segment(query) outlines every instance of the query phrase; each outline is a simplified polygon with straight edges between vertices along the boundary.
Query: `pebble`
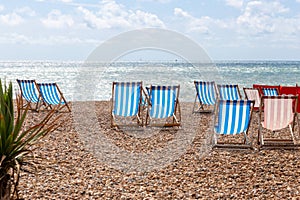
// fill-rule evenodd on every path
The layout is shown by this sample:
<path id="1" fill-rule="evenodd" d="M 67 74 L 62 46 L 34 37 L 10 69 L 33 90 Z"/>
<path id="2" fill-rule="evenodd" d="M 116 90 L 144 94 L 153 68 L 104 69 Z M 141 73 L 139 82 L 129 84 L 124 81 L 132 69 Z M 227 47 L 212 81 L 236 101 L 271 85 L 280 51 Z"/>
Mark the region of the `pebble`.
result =
<path id="1" fill-rule="evenodd" d="M 72 122 L 72 114 L 64 114 L 66 122 L 60 129 L 49 134 L 38 143 L 34 152 L 37 163 L 37 170 L 35 174 L 22 173 L 18 188 L 19 192 L 19 198 L 28 199 L 199 199 L 271 199 L 275 198 L 290 199 L 296 199 L 300 193 L 300 150 L 285 151 L 281 150 L 251 150 L 243 151 L 237 150 L 231 151 L 220 149 L 211 149 L 209 144 L 205 143 L 211 119 L 209 115 L 200 115 L 191 114 L 192 103 L 182 103 L 181 107 L 184 111 L 183 120 L 198 120 L 195 124 L 200 126 L 192 143 L 185 154 L 165 167 L 145 172 L 123 172 L 110 167 L 99 161 L 92 151 L 89 151 L 81 137 L 76 131 Z M 175 135 L 167 131 L 160 132 L 151 137 L 139 138 L 128 135 L 124 136 L 123 132 L 110 129 L 109 102 L 96 102 L 98 119 L 101 123 L 101 128 L 112 141 L 121 148 L 134 152 L 146 152 L 165 147 L 166 143 L 174 139 Z M 257 115 L 253 115 L 252 125 L 249 131 L 253 133 L 254 148 L 259 149 L 256 143 L 257 137 L 257 126 L 258 122 Z M 43 112 L 37 113 L 29 112 L 30 118 L 36 120 L 44 114 Z M 224 141 L 242 139 L 242 137 L 235 137 L 224 138 Z M 184 126 L 184 129 L 194 131 L 195 127 Z"/>

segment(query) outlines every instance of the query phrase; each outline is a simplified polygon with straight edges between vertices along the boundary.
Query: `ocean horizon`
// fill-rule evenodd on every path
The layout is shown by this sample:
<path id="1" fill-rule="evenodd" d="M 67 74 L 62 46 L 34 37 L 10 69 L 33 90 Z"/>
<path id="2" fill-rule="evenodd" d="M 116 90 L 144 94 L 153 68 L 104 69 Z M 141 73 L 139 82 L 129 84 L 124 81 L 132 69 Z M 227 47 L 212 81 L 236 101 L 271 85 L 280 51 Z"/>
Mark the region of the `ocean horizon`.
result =
<path id="1" fill-rule="evenodd" d="M 193 102 L 195 97 L 194 80 L 214 81 L 218 84 L 238 84 L 241 91 L 243 87 L 250 87 L 254 84 L 287 85 L 295 85 L 300 83 L 300 61 L 292 60 L 220 60 L 209 63 L 190 63 L 179 60 L 165 61 L 120 61 L 112 63 L 87 63 L 83 61 L 45 61 L 41 60 L 33 61 L 21 61 L 0 61 L 0 79 L 13 83 L 14 91 L 18 92 L 18 87 L 16 79 L 34 79 L 40 83 L 56 82 L 68 101 L 110 100 L 111 96 L 112 81 L 143 81 L 143 85 L 147 86 L 151 84 L 158 85 L 180 85 L 180 101 Z"/>

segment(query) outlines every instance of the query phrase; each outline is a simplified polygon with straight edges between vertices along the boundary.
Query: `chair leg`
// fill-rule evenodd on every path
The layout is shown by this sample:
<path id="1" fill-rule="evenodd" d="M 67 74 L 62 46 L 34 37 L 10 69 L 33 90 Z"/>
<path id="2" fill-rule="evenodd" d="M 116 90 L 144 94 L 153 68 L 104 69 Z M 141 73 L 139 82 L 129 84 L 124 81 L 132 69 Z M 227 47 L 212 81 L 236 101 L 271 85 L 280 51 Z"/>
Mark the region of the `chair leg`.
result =
<path id="1" fill-rule="evenodd" d="M 244 143 L 248 145 L 249 144 L 251 143 L 249 138 L 245 132 L 243 132 L 244 136 Z"/>
<path id="2" fill-rule="evenodd" d="M 200 110 L 204 110 L 203 104 L 200 102 L 198 103 L 197 99 L 197 95 L 196 95 L 193 107 L 192 113 L 200 112 Z M 198 107 L 196 111 L 195 108 L 197 107 Z M 198 104 L 199 104 L 199 106 L 195 105 Z"/>
<path id="3" fill-rule="evenodd" d="M 300 124 L 298 114 L 297 117 L 297 121 L 298 133 L 298 137 L 300 137 L 300 125 L 299 127 Z"/>
<path id="4" fill-rule="evenodd" d="M 215 132 L 214 134 L 213 132 L 211 140 L 212 146 L 215 146 L 217 143 L 218 138 Z"/>
<path id="5" fill-rule="evenodd" d="M 150 124 L 150 118 L 149 111 L 148 109 L 146 115 L 145 126 L 146 126 Z"/>
<path id="6" fill-rule="evenodd" d="M 196 95 L 193 107 L 192 113 L 195 113 L 196 112 L 195 109 L 197 102 L 196 103 L 197 96 L 198 95 Z"/>
<path id="7" fill-rule="evenodd" d="M 293 128 L 292 127 L 290 123 L 289 127 L 291 135 L 293 142 L 294 143 L 295 143 L 294 138 Z"/>
<path id="8" fill-rule="evenodd" d="M 114 116 L 111 112 L 111 127 L 114 127 Z"/>
<path id="9" fill-rule="evenodd" d="M 139 125 L 143 123 L 142 122 L 138 114 L 137 116 L 136 114 L 137 122 Z"/>
<path id="10" fill-rule="evenodd" d="M 173 114 L 173 123 L 179 123 L 179 120 L 178 122 L 177 118 L 175 114 Z"/>
<path id="11" fill-rule="evenodd" d="M 261 143 L 261 135 L 260 137 L 261 134 L 260 127 L 258 131 L 257 144 L 260 145 Z"/>
<path id="12" fill-rule="evenodd" d="M 264 135 L 260 132 L 259 136 L 260 138 L 260 145 L 264 145 L 263 136 Z"/>

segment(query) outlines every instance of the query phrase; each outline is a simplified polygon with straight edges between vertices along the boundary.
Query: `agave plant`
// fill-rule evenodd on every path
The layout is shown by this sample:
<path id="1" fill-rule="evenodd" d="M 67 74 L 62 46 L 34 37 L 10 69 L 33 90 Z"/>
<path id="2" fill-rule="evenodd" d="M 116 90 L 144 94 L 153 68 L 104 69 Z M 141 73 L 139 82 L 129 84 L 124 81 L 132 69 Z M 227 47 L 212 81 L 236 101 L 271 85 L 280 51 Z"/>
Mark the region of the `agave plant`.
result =
<path id="1" fill-rule="evenodd" d="M 3 86 L 0 78 L 0 199 L 10 199 L 15 197 L 18 198 L 18 187 L 20 172 L 24 170 L 24 166 L 34 166 L 33 157 L 33 147 L 37 141 L 59 126 L 58 119 L 61 116 L 53 117 L 55 110 L 53 110 L 46 114 L 39 123 L 32 125 L 26 129 L 24 125 L 29 107 L 22 109 L 23 101 L 21 96 L 17 95 L 15 102 L 16 102 L 16 113 L 14 113 L 14 105 L 12 83 L 10 82 L 8 87 L 5 85 Z"/>

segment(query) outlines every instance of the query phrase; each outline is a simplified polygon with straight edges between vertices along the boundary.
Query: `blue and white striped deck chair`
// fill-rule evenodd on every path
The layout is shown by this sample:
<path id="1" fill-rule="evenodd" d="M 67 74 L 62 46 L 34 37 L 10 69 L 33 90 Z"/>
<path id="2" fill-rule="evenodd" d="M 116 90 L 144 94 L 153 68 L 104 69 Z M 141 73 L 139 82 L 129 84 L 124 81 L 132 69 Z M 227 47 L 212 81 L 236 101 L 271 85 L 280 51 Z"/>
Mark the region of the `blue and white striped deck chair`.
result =
<path id="1" fill-rule="evenodd" d="M 71 110 L 68 104 L 59 88 L 56 83 L 37 83 L 38 87 L 41 94 L 41 96 L 46 107 L 47 108 L 53 109 L 53 106 L 56 106 L 58 110 L 62 110 L 65 106 L 70 113 L 71 111 Z"/>
<path id="2" fill-rule="evenodd" d="M 209 110 L 204 108 L 205 107 L 213 106 L 213 108 L 216 102 L 217 96 L 217 95 L 215 82 L 214 82 L 195 81 L 194 82 L 195 87 L 196 91 L 196 94 L 193 109 L 193 113 L 199 112 L 198 113 L 208 112 L 212 112 L 213 110 L 214 109 Z M 195 109 L 197 106 L 198 108 L 195 111 Z M 197 105 L 199 103 L 198 107 Z M 198 103 L 197 100 L 198 99 Z"/>
<path id="3" fill-rule="evenodd" d="M 263 95 L 266 96 L 278 96 L 279 94 L 278 89 L 276 88 L 262 88 Z"/>
<path id="4" fill-rule="evenodd" d="M 38 91 L 37 85 L 35 80 L 21 80 L 17 79 L 17 80 L 20 90 L 22 96 L 26 101 L 27 102 L 23 107 L 29 106 L 29 109 L 32 110 L 38 110 L 41 102 L 39 94 L 39 89 Z M 35 105 L 35 108 L 32 107 L 32 103 L 36 104 Z"/>
<path id="5" fill-rule="evenodd" d="M 113 82 L 112 90 L 111 109 L 111 125 L 112 127 L 127 126 L 132 126 L 137 125 L 142 127 L 143 123 L 140 113 L 141 114 L 142 96 L 143 89 L 142 86 L 142 82 Z M 131 116 L 131 120 L 129 122 L 125 120 L 123 120 L 122 124 L 121 122 L 117 123 L 117 119 L 116 118 L 117 116 L 124 117 L 124 119 Z M 132 117 L 137 120 L 137 124 L 135 123 L 131 123 L 132 121 Z"/>
<path id="6" fill-rule="evenodd" d="M 149 96 L 150 99 L 148 108 L 147 113 L 146 121 L 146 125 L 157 126 L 167 127 L 180 126 L 181 115 L 179 102 L 178 97 L 179 99 L 179 93 L 180 87 L 179 85 L 175 86 L 155 86 L 151 85 L 150 87 Z M 156 121 L 162 121 L 159 119 L 163 119 L 162 123 Z"/>
<path id="7" fill-rule="evenodd" d="M 237 100 L 241 99 L 241 96 L 238 85 L 218 85 L 219 96 L 221 100 Z"/>
<path id="8" fill-rule="evenodd" d="M 213 142 L 215 147 L 226 147 L 233 148 L 231 147 L 243 148 L 248 147 L 246 148 L 251 148 L 252 144 L 248 136 L 248 130 L 251 121 L 254 101 L 248 100 L 218 100 L 215 118 L 215 124 L 214 130 L 216 138 L 215 137 Z M 219 135 L 232 135 L 241 134 L 242 132 L 244 135 L 244 139 L 243 143 L 228 143 L 222 142 L 224 143 L 219 143 L 217 139 Z"/>

